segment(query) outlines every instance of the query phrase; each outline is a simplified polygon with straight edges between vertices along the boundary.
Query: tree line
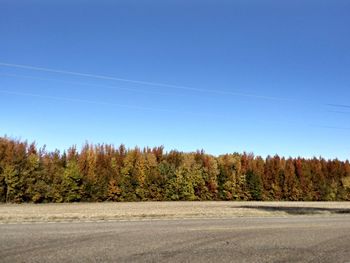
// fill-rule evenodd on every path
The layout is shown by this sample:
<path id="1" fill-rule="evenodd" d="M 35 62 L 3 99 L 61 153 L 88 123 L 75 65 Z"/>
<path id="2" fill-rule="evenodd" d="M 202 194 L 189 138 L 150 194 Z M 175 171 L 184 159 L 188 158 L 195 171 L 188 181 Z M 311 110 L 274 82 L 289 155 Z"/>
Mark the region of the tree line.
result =
<path id="1" fill-rule="evenodd" d="M 85 144 L 79 152 L 75 146 L 62 153 L 58 151 L 46 151 L 45 147 L 38 149 L 35 144 L 6 137 L 0 137 L 0 202 L 18 203 L 27 202 L 39 203 L 46 202 L 127 201 L 204 200 L 268 200 L 319 201 L 350 200 L 350 161 L 328 160 L 321 158 L 284 158 L 277 155 L 264 158 L 245 153 L 236 153 L 214 156 L 201 151 L 186 153 L 174 150 L 165 153 L 163 147 L 126 149 L 124 145 L 117 147 L 105 144 L 99 145 Z"/>

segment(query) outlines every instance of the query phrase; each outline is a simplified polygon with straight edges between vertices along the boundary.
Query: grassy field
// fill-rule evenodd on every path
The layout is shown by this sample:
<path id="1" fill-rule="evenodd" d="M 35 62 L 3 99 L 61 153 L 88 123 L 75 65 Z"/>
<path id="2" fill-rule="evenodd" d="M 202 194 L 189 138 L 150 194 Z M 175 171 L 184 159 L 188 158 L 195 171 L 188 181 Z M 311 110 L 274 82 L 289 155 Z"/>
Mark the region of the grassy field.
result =
<path id="1" fill-rule="evenodd" d="M 23 222 L 41 222 L 46 221 L 50 222 L 61 221 L 87 221 L 110 220 L 130 220 L 167 218 L 165 219 L 186 218 L 218 218 L 241 217 L 258 217 L 308 215 L 322 215 L 327 216 L 350 215 L 350 202 L 219 202 L 212 201 L 208 202 L 146 202 L 124 203 L 114 203 L 110 202 L 102 203 L 77 203 L 55 204 L 0 204 L 0 223 Z"/>

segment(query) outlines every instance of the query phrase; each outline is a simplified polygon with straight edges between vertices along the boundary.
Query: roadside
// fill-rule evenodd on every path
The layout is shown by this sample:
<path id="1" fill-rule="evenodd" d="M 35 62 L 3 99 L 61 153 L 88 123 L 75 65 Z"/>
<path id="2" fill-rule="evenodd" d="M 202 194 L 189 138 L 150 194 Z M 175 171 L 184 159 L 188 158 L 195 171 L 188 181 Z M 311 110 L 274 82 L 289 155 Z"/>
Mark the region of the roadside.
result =
<path id="1" fill-rule="evenodd" d="M 169 219 L 192 218 L 221 218 L 244 217 L 282 217 L 302 215 L 334 216 L 341 215 L 350 215 L 350 202 L 237 202 L 220 202 L 211 201 L 207 202 L 151 202 L 117 203 L 113 202 L 99 203 L 76 203 L 54 204 L 0 204 L 0 223 L 33 222 L 50 222 L 73 221 L 95 221 L 153 219 Z"/>

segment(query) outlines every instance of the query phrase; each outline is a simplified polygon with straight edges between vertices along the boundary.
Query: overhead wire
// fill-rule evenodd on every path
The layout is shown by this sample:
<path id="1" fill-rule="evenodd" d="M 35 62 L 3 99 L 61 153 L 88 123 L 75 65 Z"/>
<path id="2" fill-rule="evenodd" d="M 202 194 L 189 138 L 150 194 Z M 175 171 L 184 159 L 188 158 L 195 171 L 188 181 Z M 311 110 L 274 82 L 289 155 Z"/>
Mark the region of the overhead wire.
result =
<path id="1" fill-rule="evenodd" d="M 218 115 L 210 114 L 202 114 L 193 112 L 173 110 L 164 108 L 148 107 L 131 105 L 115 103 L 103 101 L 88 100 L 84 99 L 67 97 L 57 96 L 44 95 L 32 93 L 22 92 L 17 92 L 6 90 L 0 90 L 0 93 L 11 95 L 40 98 L 70 102 L 86 103 L 104 106 L 112 106 L 131 109 L 140 110 L 156 111 L 172 113 L 179 113 L 189 115 L 209 117 L 218 117 Z"/>
<path id="2" fill-rule="evenodd" d="M 119 81 L 150 86 L 156 87 L 160 87 L 176 89 L 191 91 L 206 93 L 212 93 L 216 94 L 238 96 L 251 97 L 255 98 L 272 100 L 285 101 L 294 101 L 289 99 L 280 97 L 269 96 L 240 92 L 236 92 L 214 89 L 216 90 L 210 89 L 204 89 L 196 88 L 185 86 L 175 85 L 157 82 L 144 81 L 122 78 L 96 74 L 84 73 L 73 71 L 59 70 L 45 67 L 41 67 L 25 65 L 0 62 L 0 66 L 18 68 L 40 71 L 55 73 L 86 77 L 94 78 L 99 79 Z"/>
<path id="3" fill-rule="evenodd" d="M 95 74 L 84 73 L 72 71 L 60 70 L 43 67 L 25 65 L 0 62 L 0 66 L 19 68 L 40 71 L 63 74 L 94 78 L 99 79 L 119 81 L 145 85 L 185 90 L 192 91 L 213 93 L 225 95 L 241 96 L 280 101 L 288 101 L 293 102 L 294 100 L 285 98 L 259 95 L 239 92 L 233 92 L 221 90 L 212 90 L 193 88 L 185 86 L 174 85 L 156 82 L 143 81 Z M 49 99 L 54 99 L 63 101 L 80 102 L 101 105 L 107 105 L 140 110 L 150 110 L 155 111 L 178 112 L 172 110 L 159 108 L 147 107 L 142 107 L 138 106 L 121 104 L 99 101 L 95 101 L 75 98 L 55 96 L 49 96 L 37 94 L 20 92 L 16 92 L 5 90 L 0 90 L 0 93 L 3 93 L 13 95 L 26 96 Z M 115 89 L 127 90 L 141 92 L 153 92 L 148 90 L 146 91 L 133 88 L 128 88 L 106 85 L 98 85 L 87 83 L 75 82 L 53 79 L 41 78 L 30 76 L 24 76 L 16 74 L 8 74 L 0 73 L 2 75 L 17 77 L 23 77 L 41 80 L 51 80 L 60 81 L 72 84 L 83 85 Z M 310 126 L 325 128 L 349 130 L 350 128 L 333 126 L 319 125 L 310 124 Z M 350 108 L 350 105 L 336 104 L 327 103 L 329 104 L 321 104 L 324 106 Z M 204 116 L 204 115 L 191 112 L 181 112 L 187 114 Z M 218 117 L 215 115 L 210 115 L 213 117 Z M 331 112 L 338 112 L 336 111 L 328 111 Z"/>
<path id="4" fill-rule="evenodd" d="M 0 66 L 25 69 L 39 71 L 78 76 L 93 78 L 98 79 L 111 80 L 132 83 L 137 84 L 146 85 L 153 88 L 156 87 L 161 87 L 174 89 L 178 89 L 197 92 L 206 93 L 212 93 L 222 95 L 226 95 L 248 97 L 268 100 L 272 100 L 288 102 L 296 102 L 300 100 L 286 98 L 282 97 L 261 95 L 236 91 L 235 92 L 216 89 L 204 89 L 196 88 L 185 86 L 169 84 L 159 82 L 155 82 L 145 81 L 123 78 L 104 75 L 96 74 L 85 73 L 73 71 L 53 69 L 51 68 L 28 65 L 0 62 Z M 154 92 L 147 90 L 147 91 L 135 88 L 131 88 L 119 87 L 108 85 L 98 85 L 87 83 L 64 81 L 63 80 L 39 78 L 30 76 L 21 76 L 17 74 L 7 74 L 1 73 L 2 75 L 6 75 L 16 77 L 24 77 L 36 79 L 60 81 L 73 84 L 91 86 L 113 89 L 128 90 L 132 91 L 150 93 Z M 319 104 L 319 105 L 326 106 L 346 108 L 350 108 L 350 105 L 327 103 Z M 165 94 L 157 92 L 153 94 Z M 308 103 L 313 103 L 310 101 L 304 101 Z"/>
<path id="5" fill-rule="evenodd" d="M 73 81 L 68 81 L 59 79 L 51 78 L 45 78 L 30 76 L 26 75 L 12 74 L 4 73 L 0 73 L 0 76 L 12 77 L 19 78 L 24 78 L 36 80 L 45 81 L 52 81 L 75 85 L 86 86 L 109 89 L 114 90 L 120 90 L 133 91 L 141 93 L 154 94 L 163 95 L 167 95 L 166 93 L 154 91 L 145 90 L 134 88 L 116 86 L 108 85 L 99 85 L 90 83 Z"/>
<path id="6" fill-rule="evenodd" d="M 16 92 L 5 90 L 0 90 L 0 93 L 19 96 L 31 97 L 47 99 L 71 102 L 85 103 L 106 106 L 113 106 L 118 107 L 138 110 L 159 111 L 173 113 L 179 113 L 189 115 L 199 116 L 206 117 L 213 117 L 215 118 L 222 117 L 221 115 L 207 114 L 203 114 L 191 112 L 181 112 L 167 109 L 159 108 L 147 107 L 143 107 L 131 105 L 120 104 L 107 102 L 99 101 L 88 100 L 76 98 L 64 97 L 56 96 L 52 96 L 37 94 L 21 92 Z M 350 130 L 350 128 L 346 127 L 332 126 L 313 124 L 307 124 L 307 126 L 314 127 L 330 129 L 343 130 Z M 300 124 L 290 122 L 286 123 L 286 122 L 274 122 L 272 123 L 284 124 L 296 126 Z M 267 122 L 261 121 L 264 123 L 270 123 L 272 122 Z"/>

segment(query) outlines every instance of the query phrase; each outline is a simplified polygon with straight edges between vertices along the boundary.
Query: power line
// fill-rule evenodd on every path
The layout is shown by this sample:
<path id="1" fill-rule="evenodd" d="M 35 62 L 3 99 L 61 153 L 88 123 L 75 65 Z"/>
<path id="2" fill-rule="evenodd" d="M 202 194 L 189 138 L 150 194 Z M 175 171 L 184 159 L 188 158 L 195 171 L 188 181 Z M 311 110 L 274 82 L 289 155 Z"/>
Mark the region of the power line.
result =
<path id="1" fill-rule="evenodd" d="M 109 76 L 103 75 L 84 73 L 73 71 L 59 70 L 50 68 L 33 66 L 31 65 L 16 64 L 0 62 L 0 66 L 18 68 L 39 71 L 56 73 L 87 77 L 100 79 L 126 82 L 130 83 L 146 85 L 152 87 L 161 87 L 191 91 L 206 93 L 213 93 L 222 95 L 239 96 L 270 100 L 289 102 L 297 102 L 301 100 L 290 99 L 279 97 L 267 96 L 247 93 L 226 91 L 222 90 L 212 90 L 195 88 L 184 86 L 168 84 L 156 82 L 142 81 Z M 24 77 L 42 80 L 51 80 L 60 81 L 73 84 L 90 86 L 113 89 L 129 90 L 132 91 L 149 93 L 160 94 L 165 94 L 151 91 L 147 91 L 134 88 L 126 88 L 107 85 L 97 85 L 88 83 L 74 82 L 70 82 L 61 80 L 40 78 L 28 76 L 23 76 L 15 74 L 2 74 L 15 77 Z M 323 103 L 317 103 L 317 105 L 322 106 L 344 108 L 350 108 L 350 105 L 341 104 Z M 303 100 L 302 102 L 310 104 L 315 102 Z"/>
<path id="2" fill-rule="evenodd" d="M 247 93 L 239 92 L 235 92 L 220 90 L 204 89 L 194 88 L 186 86 L 175 85 L 156 82 L 142 81 L 103 75 L 94 74 L 77 72 L 73 71 L 59 70 L 50 68 L 33 66 L 29 65 L 15 64 L 0 62 L 0 66 L 17 68 L 54 73 L 71 75 L 85 77 L 100 79 L 109 80 L 119 81 L 150 86 L 155 86 L 176 89 L 191 91 L 206 93 L 211 93 L 223 95 L 240 96 L 271 100 L 284 101 L 289 101 L 291 102 L 295 100 L 279 97 L 259 95 Z"/>
<path id="3" fill-rule="evenodd" d="M 113 106 L 117 107 L 124 108 L 139 110 L 144 111 L 142 110 L 153 111 L 173 113 L 179 113 L 187 115 L 199 116 L 206 117 L 219 117 L 219 115 L 209 114 L 203 114 L 186 111 L 180 111 L 162 108 L 147 107 L 131 105 L 121 104 L 102 101 L 98 101 L 75 98 L 56 96 L 43 95 L 39 94 L 22 92 L 17 92 L 6 90 L 0 90 L 0 93 L 11 95 L 31 97 L 46 99 L 56 100 L 70 102 L 74 102 L 92 104 L 104 106 Z"/>
<path id="4" fill-rule="evenodd" d="M 54 81 L 59 82 L 76 85 L 87 86 L 110 89 L 117 90 L 123 90 L 140 92 L 141 93 L 165 95 L 169 95 L 167 93 L 157 92 L 155 91 L 143 90 L 135 88 L 129 88 L 116 86 L 106 85 L 98 85 L 89 83 L 72 81 L 68 81 L 59 79 L 49 78 L 44 78 L 31 76 L 15 74 L 0 73 L 1 76 L 11 77 L 20 78 L 24 78 L 36 80 L 45 81 Z"/>
<path id="5" fill-rule="evenodd" d="M 126 108 L 141 110 L 150 110 L 163 111 L 167 111 L 169 110 L 158 108 L 144 107 L 136 106 L 132 106 L 123 104 L 119 104 L 107 102 L 99 101 L 88 100 L 76 98 L 65 97 L 55 96 L 51 96 L 38 94 L 21 92 L 16 92 L 5 90 L 0 90 L 0 93 L 6 94 L 13 95 L 23 96 L 40 98 L 57 100 L 71 102 L 80 102 L 84 103 L 101 105 L 110 106 L 115 106 L 119 107 Z"/>
<path id="6" fill-rule="evenodd" d="M 44 78 L 24 75 L 16 74 L 0 73 L 0 75 L 9 77 L 26 78 L 37 80 L 46 81 L 54 81 L 71 84 L 78 85 L 94 87 L 119 90 L 124 90 L 143 93 L 150 94 L 167 95 L 171 95 L 168 93 L 140 89 L 136 88 L 123 87 L 108 85 L 98 85 L 84 82 L 70 81 L 52 78 Z M 258 98 L 262 99 L 275 100 L 279 100 L 287 102 L 296 102 L 301 100 L 295 100 L 277 97 L 262 96 L 253 94 L 242 93 L 238 92 L 231 92 L 214 90 L 210 90 L 187 88 L 192 91 L 195 90 L 197 91 L 221 94 L 236 96 L 240 96 Z M 324 107 L 324 106 L 331 107 L 346 108 L 350 108 L 350 105 L 339 104 L 325 103 L 315 103 L 312 101 L 308 101 L 304 100 L 303 102 L 309 104 L 313 103 L 316 105 Z M 15 66 L 28 68 L 32 69 L 33 68 L 37 69 L 37 67 L 26 66 L 22 65 L 1 63 L 0 61 L 0 66 L 5 65 L 11 65 Z M 336 113 L 339 111 L 327 111 Z M 163 84 L 158 83 L 158 87 Z M 178 93 L 175 95 L 183 95 Z M 175 86 L 171 85 L 174 89 Z M 76 74 L 82 74 L 81 72 Z M 149 86 L 153 88 L 155 86 Z M 182 87 L 183 90 L 186 87 Z M 178 88 L 181 86 L 176 86 Z"/>
<path id="7" fill-rule="evenodd" d="M 326 129 L 330 129 L 343 130 L 350 130 L 350 128 L 348 127 L 332 126 L 327 125 L 323 125 L 309 124 L 309 126 L 322 128 Z"/>
<path id="8" fill-rule="evenodd" d="M 326 104 L 329 106 L 341 108 L 350 108 L 350 105 L 340 104 Z"/>
<path id="9" fill-rule="evenodd" d="M 335 110 L 328 110 L 328 112 L 336 113 L 343 114 L 350 114 L 350 111 Z"/>
<path id="10" fill-rule="evenodd" d="M 16 92 L 5 90 L 0 90 L 0 93 L 19 96 L 33 97 L 47 99 L 57 100 L 71 102 L 75 102 L 92 104 L 106 106 L 114 106 L 118 107 L 138 110 L 159 111 L 173 113 L 179 113 L 189 115 L 199 116 L 206 117 L 221 118 L 221 115 L 207 114 L 201 114 L 190 112 L 181 112 L 173 110 L 166 109 L 160 108 L 147 107 L 143 107 L 131 105 L 119 104 L 107 102 L 99 101 L 88 100 L 75 98 L 55 96 L 51 96 L 38 94 L 20 92 Z M 304 124 L 310 127 L 314 127 L 326 129 L 345 130 L 350 130 L 348 127 L 333 126 L 314 124 Z M 300 126 L 300 124 L 293 122 L 287 122 L 261 121 L 264 123 L 284 124 L 285 125 Z"/>

